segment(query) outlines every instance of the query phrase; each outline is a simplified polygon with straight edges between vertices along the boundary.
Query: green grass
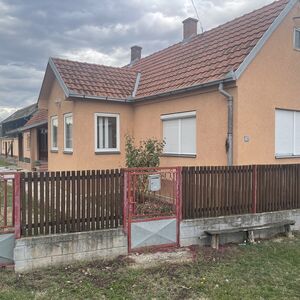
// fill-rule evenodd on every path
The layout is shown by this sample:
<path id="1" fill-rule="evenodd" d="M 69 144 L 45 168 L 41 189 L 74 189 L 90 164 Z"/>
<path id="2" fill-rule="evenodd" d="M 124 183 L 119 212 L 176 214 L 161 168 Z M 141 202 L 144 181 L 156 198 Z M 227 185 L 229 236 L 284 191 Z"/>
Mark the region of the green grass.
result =
<path id="1" fill-rule="evenodd" d="M 255 245 L 233 246 L 224 247 L 217 252 L 206 247 L 195 249 L 195 262 L 177 265 L 170 264 L 146 269 L 134 269 L 128 267 L 129 262 L 122 258 L 109 262 L 97 261 L 75 265 L 41 270 L 19 276 L 10 271 L 0 271 L 0 299 L 300 299 L 300 234 L 293 239 L 282 238 L 271 241 L 265 241 Z"/>
<path id="2" fill-rule="evenodd" d="M 10 165 L 12 164 L 2 159 L 0 159 L 0 167 L 5 167 Z"/>

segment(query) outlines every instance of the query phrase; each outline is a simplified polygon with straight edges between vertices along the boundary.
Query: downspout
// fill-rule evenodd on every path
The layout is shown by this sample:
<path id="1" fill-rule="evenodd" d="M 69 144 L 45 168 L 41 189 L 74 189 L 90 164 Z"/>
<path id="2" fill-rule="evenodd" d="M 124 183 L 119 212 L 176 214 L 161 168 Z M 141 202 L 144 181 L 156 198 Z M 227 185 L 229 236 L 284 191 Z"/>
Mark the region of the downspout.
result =
<path id="1" fill-rule="evenodd" d="M 224 86 L 222 82 L 219 85 L 219 92 L 224 96 L 227 98 L 227 111 L 228 115 L 227 120 L 227 136 L 226 143 L 227 161 L 227 165 L 232 167 L 233 163 L 233 96 L 224 90 Z"/>

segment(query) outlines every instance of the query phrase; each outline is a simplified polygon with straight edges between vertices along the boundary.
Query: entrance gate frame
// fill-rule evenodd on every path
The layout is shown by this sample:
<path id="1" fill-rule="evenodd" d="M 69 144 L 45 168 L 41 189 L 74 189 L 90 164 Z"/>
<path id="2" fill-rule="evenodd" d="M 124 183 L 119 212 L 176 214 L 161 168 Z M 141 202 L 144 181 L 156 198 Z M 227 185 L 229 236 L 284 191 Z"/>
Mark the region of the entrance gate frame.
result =
<path id="1" fill-rule="evenodd" d="M 13 253 L 9 252 L 13 251 L 12 244 L 12 239 L 19 239 L 21 236 L 21 206 L 20 183 L 20 172 L 0 172 L 0 183 L 4 188 L 3 193 L 0 194 L 0 206 L 4 210 L 0 213 L 3 218 L 3 224 L 0 224 L 0 240 L 2 244 L 0 248 L 8 250 L 6 252 L 7 256 L 13 257 Z M 11 181 L 12 195 L 12 209 L 9 214 L 8 207 L 8 189 L 9 181 Z M 0 263 L 0 267 L 5 266 L 11 263 Z"/>
<path id="2" fill-rule="evenodd" d="M 124 191 L 123 214 L 123 223 L 124 231 L 128 237 L 128 253 L 144 251 L 143 248 L 158 249 L 178 247 L 180 246 L 180 222 L 182 218 L 182 201 L 181 188 L 182 184 L 181 171 L 182 167 L 156 167 L 152 168 L 130 168 L 124 169 Z M 137 181 L 135 176 L 143 176 L 156 175 L 161 175 L 166 173 L 174 175 L 173 179 L 174 199 L 173 207 L 174 206 L 173 214 L 158 216 L 147 215 L 143 216 L 138 216 L 135 212 L 136 197 L 135 194 Z M 132 245 L 132 224 L 137 223 L 169 220 L 176 219 L 176 242 L 172 243 L 147 246 L 133 249 Z"/>

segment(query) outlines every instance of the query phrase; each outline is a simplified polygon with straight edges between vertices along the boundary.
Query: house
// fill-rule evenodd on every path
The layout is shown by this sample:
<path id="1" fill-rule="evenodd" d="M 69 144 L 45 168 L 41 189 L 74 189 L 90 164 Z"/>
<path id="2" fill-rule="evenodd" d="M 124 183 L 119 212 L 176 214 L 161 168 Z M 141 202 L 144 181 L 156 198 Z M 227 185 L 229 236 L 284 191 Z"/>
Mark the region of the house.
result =
<path id="1" fill-rule="evenodd" d="M 27 136 L 29 140 L 30 147 L 29 158 L 29 162 L 31 164 L 25 167 L 30 170 L 35 170 L 46 171 L 48 168 L 48 113 L 46 109 L 42 109 L 38 108 L 34 113 L 28 121 L 24 125 L 21 129 L 23 136 Z"/>
<path id="2" fill-rule="evenodd" d="M 125 135 L 129 134 L 135 137 L 137 142 L 148 137 L 154 137 L 167 141 L 161 162 L 162 166 L 191 165 L 220 165 L 293 163 L 300 162 L 300 7 L 297 0 L 280 0 L 201 34 L 197 34 L 197 20 L 190 18 L 183 21 L 183 39 L 176 44 L 143 58 L 141 54 L 142 48 L 138 46 L 131 47 L 131 63 L 120 68 L 77 62 L 50 57 L 46 70 L 38 101 L 39 110 L 48 111 L 48 162 L 49 170 L 63 170 L 116 168 L 125 166 Z"/>
<path id="3" fill-rule="evenodd" d="M 22 133 L 22 128 L 37 110 L 37 104 L 33 104 L 18 110 L 1 122 L 0 145 L 0 155 L 5 159 L 12 162 L 17 163 L 22 167 L 26 167 L 30 162 L 30 136 L 26 133 Z"/>

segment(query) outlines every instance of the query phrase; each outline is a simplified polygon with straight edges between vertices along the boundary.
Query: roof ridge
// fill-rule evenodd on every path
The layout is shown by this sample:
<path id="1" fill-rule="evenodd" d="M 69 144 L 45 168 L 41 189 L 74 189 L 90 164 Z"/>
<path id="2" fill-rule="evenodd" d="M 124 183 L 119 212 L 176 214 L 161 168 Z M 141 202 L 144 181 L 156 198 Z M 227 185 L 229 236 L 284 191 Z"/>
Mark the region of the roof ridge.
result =
<path id="1" fill-rule="evenodd" d="M 122 67 L 118 67 L 112 66 L 101 64 L 86 62 L 82 62 L 77 60 L 73 60 L 57 57 L 50 57 L 54 62 L 58 60 L 59 61 L 61 61 L 73 63 L 77 63 L 83 65 L 93 66 L 106 68 L 125 71 L 126 69 Z M 136 71 L 128 69 L 130 70 L 127 71 L 134 71 L 136 74 Z"/>

